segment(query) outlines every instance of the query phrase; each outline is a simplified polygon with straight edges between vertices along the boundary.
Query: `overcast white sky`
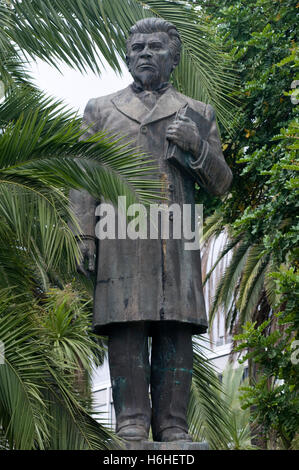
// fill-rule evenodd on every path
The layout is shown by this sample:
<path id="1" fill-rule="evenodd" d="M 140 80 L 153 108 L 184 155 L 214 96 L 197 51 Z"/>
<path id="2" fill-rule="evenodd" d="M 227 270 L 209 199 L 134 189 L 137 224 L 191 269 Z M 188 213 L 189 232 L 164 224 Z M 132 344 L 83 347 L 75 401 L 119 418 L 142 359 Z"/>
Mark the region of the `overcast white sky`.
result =
<path id="1" fill-rule="evenodd" d="M 61 73 L 52 66 L 38 60 L 37 63 L 33 63 L 30 69 L 30 73 L 38 87 L 49 95 L 58 98 L 63 99 L 66 104 L 71 106 L 74 110 L 78 110 L 82 114 L 86 104 L 89 99 L 109 94 L 126 87 L 132 82 L 132 78 L 124 65 L 122 77 L 116 75 L 107 65 L 107 69 L 102 71 L 102 75 L 99 77 L 90 72 L 85 75 L 73 70 L 65 65 L 61 65 L 60 69 Z"/>

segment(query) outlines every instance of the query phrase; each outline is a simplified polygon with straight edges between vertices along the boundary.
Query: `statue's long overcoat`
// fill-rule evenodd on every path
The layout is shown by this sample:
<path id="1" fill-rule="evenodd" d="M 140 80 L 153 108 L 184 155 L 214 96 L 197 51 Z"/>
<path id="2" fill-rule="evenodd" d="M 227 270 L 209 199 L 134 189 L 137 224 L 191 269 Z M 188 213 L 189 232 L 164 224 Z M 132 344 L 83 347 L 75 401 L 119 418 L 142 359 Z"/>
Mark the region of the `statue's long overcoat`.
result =
<path id="1" fill-rule="evenodd" d="M 164 321 L 171 320 L 193 324 L 193 333 L 201 333 L 206 331 L 207 323 L 202 285 L 200 251 L 185 250 L 184 240 L 129 240 L 98 240 L 97 275 L 94 302 L 94 313 L 93 324 L 96 331 L 105 334 L 110 326 L 119 322 L 143 321 Z M 111 134 L 126 135 L 125 139 L 150 154 L 159 166 L 160 176 L 166 188 L 170 203 L 189 204 L 194 205 L 194 182 L 165 159 L 167 140 L 165 136 L 167 127 L 172 123 L 177 112 L 187 104 L 211 122 L 211 129 L 207 139 L 208 149 L 204 158 L 199 158 L 193 166 L 200 178 L 204 187 L 212 194 L 223 194 L 228 188 L 231 182 L 232 176 L 223 156 L 213 110 L 211 106 L 184 96 L 170 86 L 160 98 L 154 108 L 149 111 L 130 86 L 112 95 L 90 100 L 85 108 L 84 121 L 88 124 L 94 123 L 89 133 L 107 129 Z M 95 235 L 95 200 L 85 192 L 72 191 L 70 196 L 84 235 Z"/>

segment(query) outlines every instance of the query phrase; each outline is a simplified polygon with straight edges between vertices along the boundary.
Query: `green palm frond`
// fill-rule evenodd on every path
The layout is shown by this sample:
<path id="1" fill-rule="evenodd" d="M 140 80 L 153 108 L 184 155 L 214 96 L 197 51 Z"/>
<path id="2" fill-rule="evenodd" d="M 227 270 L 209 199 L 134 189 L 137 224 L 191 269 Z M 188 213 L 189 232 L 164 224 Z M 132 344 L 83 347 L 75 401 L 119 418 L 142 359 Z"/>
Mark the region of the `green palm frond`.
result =
<path id="1" fill-rule="evenodd" d="M 232 239 L 228 239 L 228 240 L 225 246 L 218 256 L 215 262 L 209 272 L 205 275 L 204 284 L 207 282 L 213 273 L 215 269 L 222 259 L 236 247 L 241 240 L 242 239 L 242 235 L 239 236 Z M 223 233 L 225 232 L 220 232 Z"/>
<path id="2" fill-rule="evenodd" d="M 92 368 L 100 365 L 99 358 L 103 360 L 104 354 L 104 350 L 100 351 L 99 345 L 93 340 L 90 332 L 88 326 L 91 320 L 91 309 L 87 305 L 91 303 L 91 299 L 87 300 L 83 302 L 79 294 L 74 291 L 70 286 L 66 286 L 63 290 L 52 289 L 47 293 L 47 297 L 43 305 L 46 313 L 41 321 L 42 328 L 50 344 L 58 363 L 62 366 L 70 368 L 70 373 L 77 373 L 80 366 L 83 367 L 84 373 L 90 376 L 92 372 Z"/>
<path id="3" fill-rule="evenodd" d="M 25 85 L 33 89 L 35 88 L 32 82 L 32 78 L 28 72 L 26 65 L 20 58 L 18 54 L 14 51 L 10 51 L 7 49 L 3 50 L 3 48 L 0 52 L 0 76 L 1 84 L 3 88 L 3 94 L 9 93 L 14 86 L 23 86 Z M 0 98 L 2 98 L 1 94 Z"/>
<path id="4" fill-rule="evenodd" d="M 84 303 L 80 311 L 72 310 L 72 320 L 69 310 L 56 310 L 56 326 L 62 324 L 64 346 L 58 346 L 63 353 L 61 360 L 57 359 L 57 349 L 54 350 L 55 341 L 43 319 L 47 319 L 49 311 L 22 296 L 16 297 L 11 290 L 1 290 L 0 295 L 0 336 L 4 346 L 4 363 L 0 367 L 0 426 L 4 440 L 11 449 L 78 449 L 107 449 L 115 443 L 115 435 L 90 416 L 91 411 L 90 406 L 84 405 L 78 393 L 80 382 L 75 380 L 78 373 L 78 363 L 82 364 L 90 370 L 93 358 L 92 349 L 97 347 L 87 336 L 88 320 L 83 314 Z M 54 293 L 49 304 L 53 308 Z M 62 428 L 67 431 L 67 435 L 61 435 Z M 84 327 L 80 334 L 75 334 L 78 329 Z"/>
<path id="5" fill-rule="evenodd" d="M 45 94 L 36 88 L 26 85 L 17 85 L 13 86 L 7 95 L 5 100 L 0 105 L 0 126 L 4 131 L 5 127 L 12 121 L 15 122 L 21 117 L 25 119 L 35 111 L 37 114 L 36 120 L 40 121 L 45 114 L 47 118 L 44 124 L 44 132 L 56 122 L 56 129 L 62 124 L 70 123 L 68 121 L 77 117 L 76 113 L 66 107 L 62 100 L 54 99 L 45 95 Z M 76 123 L 78 126 L 79 119 Z M 58 117 L 58 121 L 54 120 Z"/>
<path id="6" fill-rule="evenodd" d="M 28 186 L 20 186 L 5 180 L 0 183 L 0 224 L 3 228 L 0 238 L 0 270 L 5 271 L 2 281 L 7 280 L 7 285 L 24 287 L 24 281 L 28 282 L 26 291 L 39 283 L 46 291 L 49 285 L 48 272 L 59 269 L 63 272 L 67 273 L 75 269 L 76 263 L 79 258 L 78 246 L 73 234 L 67 223 L 67 217 L 77 228 L 77 223 L 68 206 L 68 201 L 62 192 L 54 188 L 44 189 L 37 191 L 35 187 L 28 190 Z"/>
<path id="7" fill-rule="evenodd" d="M 223 281 L 223 286 L 221 292 L 222 304 L 226 312 L 225 324 L 227 329 L 232 326 L 232 321 L 234 318 L 234 306 L 236 302 L 236 294 L 239 288 L 239 280 L 243 273 L 243 269 L 247 259 L 249 247 L 249 243 L 247 241 L 243 241 L 243 244 L 241 241 L 239 246 L 236 246 L 232 259 L 225 273 Z"/>
<path id="8" fill-rule="evenodd" d="M 52 424 L 50 424 L 50 434 L 47 448 L 50 450 L 105 450 L 113 448 L 120 444 L 114 433 L 110 432 L 108 428 L 99 425 L 96 420 L 87 413 L 78 408 L 74 407 L 70 408 L 65 406 L 65 401 L 58 396 L 53 390 L 49 390 L 45 398 L 49 404 L 49 413 L 52 418 Z M 105 422 L 104 418 L 100 416 L 101 422 Z"/>
<path id="9" fill-rule="evenodd" d="M 89 330 L 91 311 L 89 306 L 90 300 L 85 300 L 85 296 L 80 295 L 69 285 L 62 290 L 52 288 L 47 294 L 43 307 L 44 313 L 39 318 L 41 333 L 45 338 L 50 352 L 48 358 L 52 375 L 57 379 L 48 387 L 45 397 L 46 401 L 49 405 L 49 413 L 53 421 L 50 425 L 50 437 L 48 445 L 50 449 L 60 450 L 65 449 L 107 449 L 116 443 L 116 437 L 108 429 L 98 424 L 95 418 L 90 417 L 93 412 L 90 394 L 91 375 L 94 367 L 101 365 L 104 355 L 104 350 L 93 339 Z M 82 405 L 82 399 L 78 401 L 77 392 L 83 397 L 84 407 Z M 105 423 L 105 417 L 98 415 L 100 422 Z M 63 369 L 63 381 L 59 373 Z M 61 385 L 58 390 L 56 384 L 56 380 Z"/>
<path id="10" fill-rule="evenodd" d="M 238 317 L 238 322 L 242 324 L 252 318 L 257 307 L 266 282 L 272 282 L 266 279 L 266 274 L 269 269 L 269 264 L 272 257 L 264 254 L 262 245 L 251 245 L 250 240 L 246 239 L 242 234 L 231 238 L 219 255 L 216 261 L 207 276 L 207 280 L 210 277 L 218 263 L 229 251 L 233 251 L 232 256 L 220 279 L 217 279 L 217 286 L 209 316 L 210 325 L 213 324 L 217 310 L 222 307 L 225 313 L 225 324 L 226 328 L 231 330 Z M 272 284 L 272 292 L 274 287 Z"/>
<path id="11" fill-rule="evenodd" d="M 244 297 L 246 289 L 248 289 L 249 280 L 254 278 L 260 264 L 263 257 L 263 251 L 264 249 L 263 245 L 259 244 L 254 245 L 250 244 L 250 248 L 244 269 L 240 285 L 240 296 L 241 300 Z"/>
<path id="12" fill-rule="evenodd" d="M 79 120 L 75 118 L 71 119 L 68 111 L 61 112 L 61 103 L 44 98 L 39 107 L 23 114 L 17 119 L 3 126 L 4 131 L 0 137 L 0 179 L 31 187 L 37 185 L 37 189 L 43 185 L 53 185 L 61 187 L 74 187 L 78 189 L 85 189 L 98 198 L 103 197 L 116 203 L 118 195 L 125 195 L 132 204 L 137 198 L 141 202 L 145 203 L 157 197 L 160 185 L 159 181 L 148 177 L 155 172 L 156 167 L 148 161 L 143 162 L 143 156 L 135 150 L 130 149 L 114 137 L 99 133 L 85 139 L 85 130 L 81 129 Z M 12 99 L 13 104 L 16 98 L 12 94 L 3 106 L 6 119 L 11 119 L 13 105 L 6 104 Z M 36 97 L 29 94 L 28 105 L 42 95 Z M 46 107 L 43 111 L 41 106 Z"/>
<path id="13" fill-rule="evenodd" d="M 21 84 L 28 83 L 31 81 L 27 71 L 25 70 L 24 61 L 20 58 L 19 51 L 13 43 L 9 34 L 7 34 L 9 30 L 14 28 L 13 18 L 11 16 L 7 2 L 1 0 L 0 5 L 0 77 L 1 85 L 4 85 L 4 89 L 5 93 L 14 83 Z"/>
<path id="14" fill-rule="evenodd" d="M 242 241 L 244 242 L 239 242 L 239 245 L 235 249 L 231 260 L 225 270 L 220 280 L 218 280 L 216 292 L 213 301 L 212 307 L 210 313 L 210 324 L 212 324 L 217 310 L 221 305 L 227 308 L 235 301 L 234 294 L 236 292 L 237 282 L 241 274 L 245 263 L 248 250 L 250 245 L 248 241 Z M 227 327 L 230 322 L 229 314 L 231 311 L 230 309 L 226 311 L 226 316 L 225 321 Z"/>
<path id="15" fill-rule="evenodd" d="M 90 70 L 99 74 L 104 66 L 103 59 L 116 71 L 121 72 L 120 58 L 124 61 L 126 53 L 125 39 L 131 26 L 137 21 L 147 16 L 157 16 L 173 23 L 179 30 L 183 43 L 182 60 L 173 77 L 174 84 L 181 91 L 196 99 L 208 102 L 214 106 L 220 122 L 229 127 L 234 118 L 234 103 L 230 97 L 235 84 L 235 76 L 231 70 L 232 66 L 229 59 L 215 39 L 216 34 L 200 16 L 200 11 L 194 9 L 191 2 L 159 0 L 90 0 L 86 3 L 81 0 L 32 0 L 28 2 L 11 0 L 8 5 L 3 4 L 3 13 L 7 19 L 0 38 L 7 43 L 7 37 L 17 45 L 31 59 L 40 58 L 57 67 L 61 61 L 72 67 L 84 72 Z"/>
<path id="16" fill-rule="evenodd" d="M 203 231 L 203 237 L 202 242 L 205 242 L 211 238 L 211 237 L 220 235 L 221 232 L 222 234 L 224 224 L 223 221 L 223 217 L 221 213 L 221 212 L 216 210 L 213 214 L 206 219 L 204 224 Z"/>
<path id="17" fill-rule="evenodd" d="M 10 287 L 14 287 L 17 293 L 21 293 L 33 291 L 36 284 L 32 279 L 32 272 L 25 263 L 29 261 L 23 254 L 21 250 L 19 250 L 14 247 L 8 246 L 6 241 L 0 240 L 0 250 L 1 254 L 0 265 L 0 290 Z"/>
<path id="18" fill-rule="evenodd" d="M 5 436 L 11 447 L 18 449 L 33 449 L 36 443 L 42 450 L 48 436 L 48 430 L 46 422 L 47 409 L 42 397 L 44 377 L 47 369 L 42 353 L 42 345 L 35 340 L 36 330 L 33 320 L 33 315 L 28 311 L 29 303 L 16 303 L 17 298 L 12 298 L 7 291 L 1 291 L 0 296 L 0 336 L 4 345 L 5 363 L 0 366 L 0 426 L 5 431 Z"/>
<path id="19" fill-rule="evenodd" d="M 231 449 L 238 450 L 253 449 L 251 442 L 252 437 L 249 423 L 250 421 L 250 412 L 248 408 L 245 410 L 241 408 L 239 387 L 247 385 L 248 380 L 243 380 L 244 366 L 234 367 L 233 363 L 228 363 L 222 374 L 222 387 L 221 396 L 230 411 L 228 416 L 230 437 L 228 443 L 228 447 Z"/>
<path id="20" fill-rule="evenodd" d="M 273 259 L 273 257 L 271 257 L 268 264 L 266 268 L 264 283 L 265 290 L 269 305 L 273 306 L 278 304 L 277 283 L 276 285 L 275 279 L 271 276 L 269 276 L 270 273 L 275 272 L 279 270 L 279 266 L 278 265 Z"/>
<path id="21" fill-rule="evenodd" d="M 266 269 L 269 262 L 269 256 L 262 256 L 257 262 L 251 271 L 249 276 L 247 271 L 243 276 L 241 282 L 239 297 L 237 304 L 240 315 L 240 321 L 244 324 L 252 318 L 255 311 L 258 305 L 264 286 Z"/>

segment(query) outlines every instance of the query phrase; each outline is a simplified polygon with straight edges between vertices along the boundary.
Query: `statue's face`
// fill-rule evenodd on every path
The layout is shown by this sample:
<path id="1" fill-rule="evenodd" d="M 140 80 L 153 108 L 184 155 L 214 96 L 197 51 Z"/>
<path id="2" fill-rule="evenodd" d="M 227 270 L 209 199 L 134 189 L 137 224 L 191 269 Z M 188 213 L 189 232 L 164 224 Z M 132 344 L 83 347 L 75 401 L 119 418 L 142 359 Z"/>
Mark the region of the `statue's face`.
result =
<path id="1" fill-rule="evenodd" d="M 171 73 L 176 64 L 169 47 L 170 39 L 167 33 L 163 32 L 154 32 L 156 33 L 145 34 L 139 33 L 133 35 L 129 48 L 127 58 L 128 66 L 133 78 L 143 85 L 146 88 L 150 88 L 164 82 L 168 81 Z"/>

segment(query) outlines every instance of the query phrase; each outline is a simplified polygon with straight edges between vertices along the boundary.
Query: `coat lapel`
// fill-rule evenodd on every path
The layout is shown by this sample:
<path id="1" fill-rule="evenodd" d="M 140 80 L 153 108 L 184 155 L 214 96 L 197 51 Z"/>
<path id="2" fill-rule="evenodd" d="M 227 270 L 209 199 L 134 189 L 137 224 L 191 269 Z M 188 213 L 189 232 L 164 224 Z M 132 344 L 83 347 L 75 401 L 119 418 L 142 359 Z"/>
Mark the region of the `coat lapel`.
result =
<path id="1" fill-rule="evenodd" d="M 181 95 L 171 86 L 158 100 L 155 106 L 145 117 L 142 124 L 149 124 L 149 123 L 163 119 L 174 114 L 187 103 L 187 100 Z"/>
<path id="2" fill-rule="evenodd" d="M 112 100 L 115 107 L 121 112 L 130 118 L 142 124 L 146 124 L 163 119 L 175 113 L 187 103 L 186 99 L 181 95 L 171 86 L 158 100 L 157 103 L 152 110 L 149 111 L 138 97 L 132 90 L 131 86 L 129 86 L 115 97 Z"/>
<path id="3" fill-rule="evenodd" d="M 122 113 L 134 120 L 141 123 L 145 115 L 146 115 L 150 112 L 148 110 L 142 102 L 132 90 L 131 85 L 116 95 L 112 100 L 112 102 L 117 109 Z"/>

